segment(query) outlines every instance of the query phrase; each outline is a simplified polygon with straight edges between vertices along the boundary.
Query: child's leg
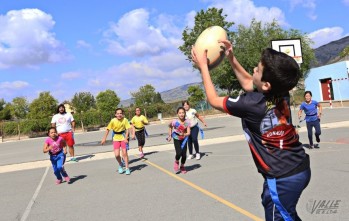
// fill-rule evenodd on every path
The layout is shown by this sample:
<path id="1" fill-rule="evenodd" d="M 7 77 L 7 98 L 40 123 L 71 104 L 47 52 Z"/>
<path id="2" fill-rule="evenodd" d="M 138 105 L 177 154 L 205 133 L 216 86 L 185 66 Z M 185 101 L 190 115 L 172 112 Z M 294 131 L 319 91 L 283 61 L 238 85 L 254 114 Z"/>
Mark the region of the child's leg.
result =
<path id="1" fill-rule="evenodd" d="M 308 122 L 306 123 L 308 136 L 309 144 L 311 147 L 313 144 L 312 129 L 313 125 L 312 122 Z"/>
<path id="2" fill-rule="evenodd" d="M 311 174 L 310 169 L 296 174 L 289 177 L 277 179 L 276 182 L 277 197 L 279 200 L 280 204 L 274 202 L 272 198 L 271 199 L 270 188 L 266 180 L 265 181 L 263 186 L 262 201 L 265 211 L 265 220 L 269 221 L 274 220 L 284 220 L 284 219 L 279 210 L 277 205 L 282 205 L 284 213 L 296 221 L 301 220 L 298 215 L 296 210 L 296 206 L 303 190 L 307 187 L 308 183 L 309 183 Z"/>
<path id="3" fill-rule="evenodd" d="M 195 151 L 197 153 L 199 153 L 198 135 L 199 131 L 199 127 L 197 126 L 191 128 L 191 132 L 190 136 L 192 141 L 194 145 Z"/>
<path id="4" fill-rule="evenodd" d="M 187 157 L 186 153 L 187 155 L 187 145 L 185 145 L 182 150 L 182 147 L 181 150 L 181 164 L 184 165 L 186 161 Z M 183 142 L 184 141 L 181 141 L 181 146 Z"/>
<path id="5" fill-rule="evenodd" d="M 125 163 L 126 170 L 128 167 L 129 169 L 129 162 L 128 164 L 129 158 L 128 160 L 128 155 L 126 147 L 126 143 L 122 141 L 121 144 L 122 156 Z"/>
<path id="6" fill-rule="evenodd" d="M 113 144 L 115 157 L 119 165 L 121 165 L 120 151 L 121 143 L 120 141 L 113 141 Z"/>
<path id="7" fill-rule="evenodd" d="M 182 151 L 181 146 L 181 142 L 179 140 L 175 139 L 173 139 L 174 143 L 175 151 L 176 153 L 175 158 L 176 162 L 177 160 L 178 162 L 181 157 Z"/>
<path id="8" fill-rule="evenodd" d="M 51 160 L 53 170 L 55 175 L 57 179 L 58 180 L 62 180 L 61 172 L 61 168 L 59 171 L 57 164 L 58 158 L 58 156 L 52 156 L 51 154 L 50 158 L 50 162 Z"/>
<path id="9" fill-rule="evenodd" d="M 319 144 L 320 140 L 321 130 L 320 124 L 320 120 L 318 120 L 314 122 L 315 134 L 316 140 Z"/>
<path id="10" fill-rule="evenodd" d="M 65 158 L 65 154 L 63 153 L 60 154 L 56 157 L 58 157 L 57 162 L 57 168 L 60 172 L 64 178 L 67 177 L 68 177 L 68 175 L 65 170 L 64 167 Z"/>

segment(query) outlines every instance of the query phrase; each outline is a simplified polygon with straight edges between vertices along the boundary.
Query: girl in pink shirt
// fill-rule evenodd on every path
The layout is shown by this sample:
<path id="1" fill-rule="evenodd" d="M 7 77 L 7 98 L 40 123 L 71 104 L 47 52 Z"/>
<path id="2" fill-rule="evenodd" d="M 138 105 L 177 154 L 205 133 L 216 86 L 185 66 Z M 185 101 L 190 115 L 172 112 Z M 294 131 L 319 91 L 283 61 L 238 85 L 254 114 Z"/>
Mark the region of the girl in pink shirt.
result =
<path id="1" fill-rule="evenodd" d="M 50 157 L 50 159 L 54 173 L 57 179 L 55 184 L 59 184 L 62 183 L 63 177 L 65 181 L 69 183 L 70 179 L 64 168 L 65 157 L 67 152 L 66 145 L 66 143 L 62 137 L 58 136 L 57 131 L 55 127 L 51 127 L 48 131 L 48 136 L 44 143 L 43 152 L 45 153 L 49 153 Z"/>

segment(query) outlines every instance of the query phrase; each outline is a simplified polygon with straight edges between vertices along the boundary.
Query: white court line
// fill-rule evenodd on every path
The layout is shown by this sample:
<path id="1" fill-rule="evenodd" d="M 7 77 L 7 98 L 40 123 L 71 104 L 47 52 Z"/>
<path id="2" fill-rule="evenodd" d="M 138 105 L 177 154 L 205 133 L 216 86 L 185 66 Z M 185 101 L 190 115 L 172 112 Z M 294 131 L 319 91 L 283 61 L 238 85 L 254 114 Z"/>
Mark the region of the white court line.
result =
<path id="1" fill-rule="evenodd" d="M 28 204 L 28 205 L 23 214 L 20 220 L 21 221 L 25 221 L 29 215 L 32 207 L 38 195 L 44 181 L 48 172 L 49 168 L 50 167 L 46 167 L 46 169 L 42 178 L 32 198 Z"/>

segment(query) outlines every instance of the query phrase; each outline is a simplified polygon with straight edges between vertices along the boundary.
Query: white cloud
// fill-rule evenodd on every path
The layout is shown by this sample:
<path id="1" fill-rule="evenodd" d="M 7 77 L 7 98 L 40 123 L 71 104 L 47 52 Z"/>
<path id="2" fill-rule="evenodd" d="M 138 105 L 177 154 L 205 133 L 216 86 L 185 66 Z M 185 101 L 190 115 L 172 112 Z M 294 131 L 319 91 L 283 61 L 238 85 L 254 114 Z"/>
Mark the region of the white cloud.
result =
<path id="1" fill-rule="evenodd" d="M 80 72 L 64 72 L 66 73 L 62 73 L 61 76 L 62 79 L 67 79 L 69 80 L 78 78 L 82 75 L 81 74 Z"/>
<path id="2" fill-rule="evenodd" d="M 83 40 L 78 40 L 77 43 L 77 48 L 85 48 L 89 49 L 92 48 L 91 44 L 90 44 Z"/>
<path id="3" fill-rule="evenodd" d="M 91 89 L 91 91 L 103 91 L 107 89 L 110 89 L 115 91 L 120 98 L 125 99 L 130 98 L 130 92 L 137 91 L 142 85 L 151 84 L 155 88 L 158 93 L 184 84 L 201 81 L 201 77 L 197 73 L 193 71 L 191 64 L 183 58 L 181 54 L 170 52 L 160 56 L 156 56 L 140 61 L 134 61 L 111 67 L 107 70 L 91 74 L 91 76 L 88 80 L 88 85 Z"/>
<path id="4" fill-rule="evenodd" d="M 29 83 L 22 81 L 14 81 L 12 82 L 0 82 L 0 89 L 7 89 L 11 90 L 16 89 L 14 90 L 21 89 L 25 88 L 29 86 Z"/>
<path id="5" fill-rule="evenodd" d="M 173 44 L 178 42 L 172 38 L 167 39 L 160 28 L 150 24 L 149 13 L 146 9 L 136 9 L 122 16 L 122 18 L 116 23 L 111 23 L 109 29 L 105 33 L 105 38 L 104 40 L 107 44 L 107 51 L 112 54 L 119 55 L 124 55 L 140 57 L 160 54 L 170 48 L 173 48 Z M 167 29 L 171 29 L 171 32 L 173 32 L 174 25 L 172 24 L 172 20 L 167 17 L 162 16 L 158 22 L 163 27 L 165 27 L 165 21 L 171 21 Z"/>
<path id="6" fill-rule="evenodd" d="M 316 0 L 290 0 L 291 10 L 293 10 L 298 6 L 300 6 L 306 9 L 308 9 L 308 13 L 307 15 L 310 19 L 315 20 L 317 19 L 317 15 L 315 14 L 316 4 Z"/>
<path id="7" fill-rule="evenodd" d="M 285 16 L 281 9 L 274 7 L 269 8 L 265 7 L 257 7 L 252 0 L 233 0 L 235 1 L 227 0 L 211 0 L 212 4 L 208 7 L 224 8 L 223 13 L 227 15 L 227 20 L 232 21 L 237 25 L 241 24 L 247 26 L 248 26 L 253 18 L 264 23 L 269 23 L 273 21 L 274 18 L 277 21 L 279 25 L 284 26 L 288 25 L 285 19 Z"/>
<path id="8" fill-rule="evenodd" d="M 10 11 L 5 15 L 0 15 L 0 68 L 8 68 L 18 66 L 34 67 L 43 63 L 52 63 L 62 61 L 70 57 L 63 44 L 56 39 L 54 33 L 49 31 L 54 27 L 55 23 L 52 18 L 52 16 L 38 9 L 24 9 L 20 10 L 14 10 Z"/>
<path id="9" fill-rule="evenodd" d="M 314 41 L 314 43 L 313 48 L 317 48 L 332 41 L 338 40 L 339 39 L 343 37 L 343 28 L 339 27 L 327 27 L 313 32 L 309 34 L 308 33 L 308 37 Z"/>

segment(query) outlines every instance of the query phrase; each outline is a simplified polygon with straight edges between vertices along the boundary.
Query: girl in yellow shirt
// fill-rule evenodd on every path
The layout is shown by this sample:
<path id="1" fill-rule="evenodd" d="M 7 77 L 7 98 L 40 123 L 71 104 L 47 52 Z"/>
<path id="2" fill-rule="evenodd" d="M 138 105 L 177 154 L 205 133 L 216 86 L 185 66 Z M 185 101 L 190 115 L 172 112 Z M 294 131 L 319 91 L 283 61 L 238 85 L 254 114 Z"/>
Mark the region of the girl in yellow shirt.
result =
<path id="1" fill-rule="evenodd" d="M 143 115 L 141 115 L 141 110 L 138 106 L 135 111 L 135 116 L 131 119 L 132 133 L 132 139 L 136 139 L 134 138 L 136 137 L 138 141 L 138 146 L 140 154 L 140 158 L 143 158 L 144 156 L 143 149 L 145 142 L 145 125 L 147 125 L 149 124 L 147 118 Z"/>
<path id="2" fill-rule="evenodd" d="M 128 158 L 128 154 L 126 148 L 126 144 L 128 143 L 129 131 L 131 127 L 128 120 L 124 117 L 124 113 L 123 109 L 119 108 L 117 108 L 115 112 L 115 117 L 117 118 L 113 118 L 109 123 L 107 127 L 106 132 L 101 142 L 102 146 L 104 144 L 108 136 L 110 130 L 114 130 L 113 143 L 115 157 L 119 165 L 118 170 L 118 171 L 121 175 L 124 171 L 126 175 L 130 175 L 130 171 L 128 163 L 129 159 Z M 123 169 L 121 161 L 120 152 L 120 147 L 122 151 L 122 156 L 125 162 L 125 172 Z"/>

